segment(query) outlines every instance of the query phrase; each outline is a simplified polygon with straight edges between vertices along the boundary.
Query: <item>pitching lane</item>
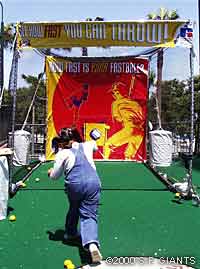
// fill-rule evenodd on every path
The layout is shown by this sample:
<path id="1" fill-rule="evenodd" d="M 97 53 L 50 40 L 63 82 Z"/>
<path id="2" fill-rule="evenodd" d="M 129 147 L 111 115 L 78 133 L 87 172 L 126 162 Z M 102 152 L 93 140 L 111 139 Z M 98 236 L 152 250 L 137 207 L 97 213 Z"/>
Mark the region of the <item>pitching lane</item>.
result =
<path id="1" fill-rule="evenodd" d="M 139 257 L 144 256 L 157 258 L 164 257 L 174 257 L 194 256 L 197 261 L 195 268 L 199 268 L 199 263 L 200 257 L 199 253 L 200 245 L 197 235 L 199 231 L 200 221 L 200 211 L 189 202 L 183 206 L 173 202 L 173 194 L 162 191 L 162 185 L 157 178 L 153 179 L 158 185 L 152 189 L 150 184 L 148 191 L 141 189 L 146 187 L 138 179 L 138 186 L 128 191 L 115 190 L 121 180 L 122 181 L 117 166 L 106 166 L 105 171 L 101 163 L 98 168 L 103 171 L 103 180 L 111 177 L 111 170 L 115 168 L 115 176 L 111 179 L 116 181 L 115 189 L 111 190 L 104 190 L 102 193 L 99 215 L 99 232 L 101 244 L 101 249 L 104 259 L 108 257 L 124 257 L 128 256 Z M 61 180 L 51 185 L 50 191 L 42 190 L 42 186 L 48 186 L 52 182 L 45 178 L 47 167 L 51 165 L 49 163 L 41 166 L 38 170 L 33 172 L 32 177 L 26 184 L 30 187 L 29 191 L 20 191 L 15 198 L 10 201 L 10 206 L 17 218 L 15 222 L 10 222 L 7 220 L 0 222 L 0 235 L 1 245 L 0 250 L 1 254 L 0 265 L 1 269 L 20 268 L 30 269 L 35 268 L 42 269 L 46 267 L 49 269 L 63 267 L 63 261 L 70 258 L 76 266 L 80 266 L 82 262 L 78 248 L 65 245 L 62 242 L 64 219 L 65 212 L 68 206 L 62 188 L 63 182 Z M 131 166 L 130 170 L 125 169 L 125 164 L 120 167 L 128 175 L 128 179 L 131 184 L 134 178 L 143 178 L 145 174 L 137 177 L 137 173 L 134 174 Z M 54 190 L 55 186 L 54 184 L 58 184 L 59 190 Z M 36 186 L 41 189 L 38 191 L 32 188 Z M 127 181 L 123 186 L 123 188 L 127 187 Z M 40 178 L 38 182 L 33 179 Z M 186 233 L 186 227 L 190 228 Z M 108 183 L 104 180 L 104 185 Z M 108 169 L 109 173 L 104 172 Z M 148 175 L 147 180 L 151 178 Z"/>
<path id="2" fill-rule="evenodd" d="M 198 237 L 200 222 L 200 210 L 188 203 L 183 206 L 173 202 L 173 196 L 170 192 L 156 191 L 121 191 L 111 190 L 109 191 L 103 191 L 101 201 L 99 213 L 99 233 L 101 245 L 101 250 L 104 258 L 120 256 L 135 256 L 139 257 L 143 256 L 159 258 L 177 256 L 181 257 L 186 256 L 194 256 L 199 262 L 200 258 L 199 252 L 200 246 Z M 44 191 L 35 191 L 19 192 L 15 198 L 9 202 L 17 219 L 14 223 L 7 220 L 0 222 L 1 257 L 0 262 L 0 268 L 4 269 L 17 268 L 21 268 L 30 269 L 34 268 L 41 269 L 48 267 L 48 269 L 63 268 L 63 261 L 70 258 L 77 267 L 82 263 L 78 248 L 65 245 L 62 242 L 65 212 L 68 206 L 64 194 L 60 191 Z M 190 227 L 190 231 L 186 232 L 186 227 Z"/>
<path id="3" fill-rule="evenodd" d="M 97 170 L 101 178 L 102 184 L 102 188 L 108 190 L 157 190 L 161 190 L 166 189 L 164 185 L 159 180 L 144 164 L 131 162 L 96 162 Z M 50 181 L 47 175 L 47 170 L 52 166 L 52 162 L 48 162 L 41 165 L 37 170 L 32 173 L 28 179 L 27 184 L 27 188 L 34 189 L 63 189 L 63 181 L 62 179 L 55 181 Z"/>

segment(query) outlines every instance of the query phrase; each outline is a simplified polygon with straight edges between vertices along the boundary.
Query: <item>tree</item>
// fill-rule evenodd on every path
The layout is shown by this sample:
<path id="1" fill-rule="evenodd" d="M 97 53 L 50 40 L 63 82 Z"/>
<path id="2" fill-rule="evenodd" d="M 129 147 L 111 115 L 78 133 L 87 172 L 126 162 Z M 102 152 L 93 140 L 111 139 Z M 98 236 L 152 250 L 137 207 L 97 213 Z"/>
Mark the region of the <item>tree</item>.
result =
<path id="1" fill-rule="evenodd" d="M 149 102 L 148 103 L 148 117 L 150 122 L 160 122 L 158 110 L 158 101 L 154 90 L 156 85 L 156 75 L 154 71 L 152 70 L 150 70 L 149 79 L 149 90 L 151 90 L 152 89 Z M 156 112 L 156 113 L 153 112 L 157 111 Z"/>
<path id="2" fill-rule="evenodd" d="M 43 74 L 41 73 L 36 77 L 29 75 L 28 76 L 24 74 L 23 73 L 22 77 L 26 82 L 29 86 L 29 91 L 31 94 L 31 98 L 29 98 L 30 102 L 28 106 L 26 108 L 26 114 L 28 111 L 28 109 L 32 101 L 33 101 L 34 101 L 32 109 L 32 111 L 35 110 L 35 122 L 38 122 L 36 123 L 41 124 L 45 122 L 46 113 L 46 98 L 45 94 L 46 90 L 46 85 L 42 77 Z M 35 93 L 35 92 L 37 89 L 36 96 Z M 35 96 L 35 99 L 33 100 L 34 96 L 34 94 Z M 29 123 L 30 121 L 30 115 L 29 117 Z M 24 117 L 23 121 L 25 119 Z"/>
<path id="3" fill-rule="evenodd" d="M 158 103 L 158 111 L 159 115 L 158 118 L 161 119 L 161 96 L 162 98 L 161 91 L 162 73 L 163 68 L 163 64 L 164 52 L 163 48 L 160 48 L 157 55 L 157 87 L 156 96 Z M 160 8 L 157 13 L 149 13 L 147 16 L 148 19 L 159 20 L 175 20 L 179 18 L 179 16 L 176 10 L 171 10 L 171 11 L 165 8 Z M 161 121 L 160 119 L 159 126 L 161 129 Z"/>
<path id="4" fill-rule="evenodd" d="M 149 88 L 152 87 L 156 86 L 155 85 L 155 81 L 156 75 L 154 71 L 152 70 L 150 70 L 149 79 Z"/>
<path id="5" fill-rule="evenodd" d="M 26 87 L 18 88 L 17 91 L 17 98 L 18 100 L 16 104 L 16 121 L 15 119 L 16 124 L 20 124 L 21 125 L 23 124 L 25 119 L 32 100 L 36 88 L 38 84 L 38 77 L 23 74 L 22 77 L 26 82 L 29 85 Z M 45 123 L 46 113 L 46 103 L 45 92 L 46 85 L 44 80 L 42 80 L 39 85 L 39 86 L 35 100 L 34 104 L 35 106 L 35 122 L 39 124 L 41 124 Z M 11 105 L 12 101 L 12 97 L 7 90 L 6 92 L 5 90 L 4 97 L 4 104 L 12 106 Z M 31 123 L 31 114 L 28 119 L 28 123 Z"/>
<path id="6" fill-rule="evenodd" d="M 1 38 L 0 44 L 1 42 L 0 51 L 0 63 L 1 61 L 0 68 L 0 108 L 1 108 L 3 96 L 4 90 L 4 49 L 12 49 L 13 45 L 13 43 L 15 35 L 15 29 L 13 24 L 6 24 L 8 25 L 4 25 L 4 30 L 2 34 L 1 32 L 0 40 Z"/>
<path id="7" fill-rule="evenodd" d="M 4 27 L 3 40 L 3 45 L 4 49 L 12 49 L 13 45 L 13 43 L 15 36 L 15 25 L 12 23 L 8 24 L 7 23 Z"/>
<path id="8" fill-rule="evenodd" d="M 175 79 L 168 81 L 164 81 L 161 83 L 162 97 L 163 95 L 162 106 L 162 123 L 164 127 L 173 132 L 180 134 L 190 133 L 190 124 L 191 116 L 190 112 L 191 100 L 191 95 L 190 82 L 189 80 L 185 81 L 180 81 Z M 196 128 L 196 132 L 195 136 L 199 137 L 198 133 L 200 133 L 200 76 L 195 76 L 194 79 L 195 108 L 194 109 L 196 117 L 196 123 L 195 121 Z M 155 97 L 155 93 L 152 93 L 149 100 L 149 118 L 153 123 L 157 123 L 157 119 L 153 109 L 156 105 L 155 102 L 156 98 Z"/>

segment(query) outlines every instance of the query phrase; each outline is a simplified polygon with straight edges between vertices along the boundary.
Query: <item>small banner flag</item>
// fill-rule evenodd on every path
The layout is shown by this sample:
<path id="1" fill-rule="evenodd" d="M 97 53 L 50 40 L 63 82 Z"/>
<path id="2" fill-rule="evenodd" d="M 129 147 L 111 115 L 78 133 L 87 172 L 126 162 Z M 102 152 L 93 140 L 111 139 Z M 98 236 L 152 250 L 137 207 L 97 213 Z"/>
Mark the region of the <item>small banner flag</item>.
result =
<path id="1" fill-rule="evenodd" d="M 193 31 L 192 24 L 188 24 L 188 23 L 186 24 L 182 27 L 180 28 L 180 32 L 177 38 L 176 45 L 177 46 L 187 48 L 192 48 L 193 46 Z"/>

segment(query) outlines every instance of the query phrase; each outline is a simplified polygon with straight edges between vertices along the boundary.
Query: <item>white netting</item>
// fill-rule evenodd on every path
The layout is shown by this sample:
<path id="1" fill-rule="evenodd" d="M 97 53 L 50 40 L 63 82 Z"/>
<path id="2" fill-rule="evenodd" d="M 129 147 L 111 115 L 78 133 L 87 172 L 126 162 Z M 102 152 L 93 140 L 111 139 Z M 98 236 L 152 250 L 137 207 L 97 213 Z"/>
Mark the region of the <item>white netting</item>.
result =
<path id="1" fill-rule="evenodd" d="M 1 156 L 0 159 L 0 220 L 2 220 L 6 218 L 7 216 L 7 211 L 8 195 L 9 177 L 9 172 L 7 159 L 5 156 Z"/>
<path id="2" fill-rule="evenodd" d="M 29 161 L 30 142 L 31 135 L 29 132 L 22 130 L 18 130 L 14 132 L 14 150 L 13 163 L 15 166 L 28 165 Z"/>
<path id="3" fill-rule="evenodd" d="M 170 165 L 172 161 L 172 152 L 173 148 L 172 137 L 172 133 L 168 131 L 162 130 L 155 130 L 150 132 L 149 131 L 150 153 L 150 161 L 152 165 L 159 166 L 170 166 Z"/>

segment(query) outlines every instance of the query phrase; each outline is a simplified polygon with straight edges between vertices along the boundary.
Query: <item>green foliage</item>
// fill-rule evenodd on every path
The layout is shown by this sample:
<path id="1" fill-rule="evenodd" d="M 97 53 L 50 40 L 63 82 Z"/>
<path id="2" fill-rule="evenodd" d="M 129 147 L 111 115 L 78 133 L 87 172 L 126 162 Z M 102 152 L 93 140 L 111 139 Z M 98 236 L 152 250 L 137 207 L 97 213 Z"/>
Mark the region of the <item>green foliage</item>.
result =
<path id="1" fill-rule="evenodd" d="M 38 78 L 34 76 L 30 76 L 30 75 L 27 76 L 23 74 L 22 77 L 26 82 L 28 85 L 27 87 L 19 88 L 17 90 L 16 115 L 16 121 L 15 119 L 16 124 L 23 124 L 35 92 L 35 90 L 38 84 Z M 35 123 L 40 124 L 45 123 L 46 113 L 46 108 L 45 87 L 45 82 L 46 81 L 42 80 L 39 87 L 34 104 L 35 106 Z M 12 106 L 12 97 L 8 91 L 6 91 L 5 90 L 3 103 Z M 30 113 L 28 121 L 28 124 L 32 123 L 32 113 Z"/>
<path id="2" fill-rule="evenodd" d="M 165 122 L 180 121 L 189 120 L 190 113 L 189 112 L 190 105 L 189 104 L 190 100 L 190 96 L 186 90 L 185 87 L 184 83 L 175 79 L 171 81 L 164 81 L 161 86 L 162 92 L 162 121 Z"/>
<path id="3" fill-rule="evenodd" d="M 161 103 L 162 98 L 161 93 L 162 89 L 161 88 L 162 80 L 163 62 L 164 57 L 164 53 L 163 49 L 160 49 L 157 54 L 157 96 L 157 107 L 156 105 L 157 111 L 157 117 L 159 128 L 163 127 L 162 126 L 161 122 L 163 117 L 161 117 L 163 108 L 161 107 L 162 105 L 162 101 Z M 157 12 L 154 12 L 147 14 L 147 18 L 149 19 L 158 20 L 175 20 L 179 18 L 179 16 L 176 10 L 171 10 L 171 11 L 165 8 L 161 7 Z M 153 81 L 152 82 L 151 78 L 149 82 L 152 83 Z"/>
<path id="4" fill-rule="evenodd" d="M 9 24 L 4 25 L 3 41 L 4 47 L 6 49 L 12 49 L 14 39 L 15 35 L 15 28 L 14 24 L 11 23 Z"/>
<path id="5" fill-rule="evenodd" d="M 180 81 L 176 79 L 168 81 L 163 81 L 161 85 L 162 99 L 162 126 L 164 129 L 173 130 L 177 129 L 181 132 L 184 127 L 184 133 L 189 132 L 191 117 L 190 106 L 191 108 L 191 92 L 190 81 Z M 194 88 L 195 98 L 194 109 L 198 116 L 199 119 L 200 115 L 200 76 L 196 76 L 194 79 Z M 148 108 L 149 114 L 148 113 L 149 120 L 153 122 L 157 122 L 156 111 L 155 93 L 153 93 L 149 100 Z"/>
<path id="6" fill-rule="evenodd" d="M 152 70 L 150 70 L 149 79 L 149 87 L 154 86 L 155 86 L 155 82 L 156 76 L 155 72 Z"/>
<path id="7" fill-rule="evenodd" d="M 177 12 L 177 10 L 171 10 L 169 11 L 168 12 L 168 18 L 172 20 L 175 20 L 179 18 L 179 16 Z"/>
<path id="8" fill-rule="evenodd" d="M 168 19 L 168 10 L 165 8 L 161 7 L 159 10 L 159 11 L 158 15 L 159 13 L 158 17 L 159 19 L 164 20 Z"/>
<path id="9" fill-rule="evenodd" d="M 156 13 L 151 13 L 147 14 L 147 19 L 152 20 L 156 20 L 157 18 L 157 17 Z"/>
<path id="10" fill-rule="evenodd" d="M 147 13 L 147 17 L 148 19 L 157 20 L 175 20 L 179 18 L 179 16 L 177 12 L 177 10 L 169 10 L 163 7 L 159 8 L 157 12 L 152 12 L 148 14 Z"/>

